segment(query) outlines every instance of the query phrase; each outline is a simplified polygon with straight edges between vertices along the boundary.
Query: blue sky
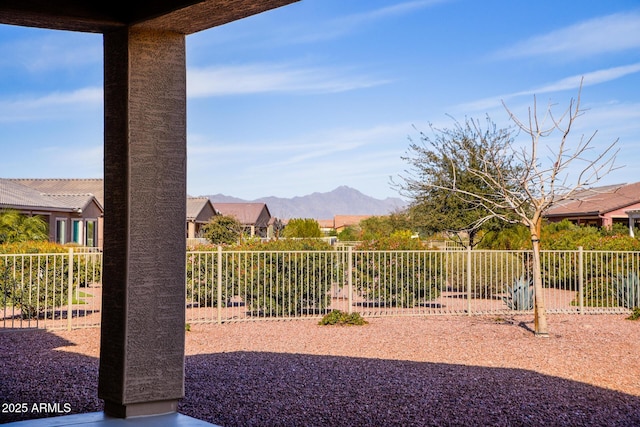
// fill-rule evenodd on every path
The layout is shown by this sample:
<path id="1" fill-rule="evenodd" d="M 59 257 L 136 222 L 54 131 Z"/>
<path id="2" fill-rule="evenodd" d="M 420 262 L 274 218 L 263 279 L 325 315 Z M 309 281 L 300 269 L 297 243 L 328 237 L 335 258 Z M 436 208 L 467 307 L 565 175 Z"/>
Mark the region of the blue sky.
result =
<path id="1" fill-rule="evenodd" d="M 376 198 L 399 196 L 389 181 L 408 166 L 402 159 L 411 138 L 418 139 L 418 130 L 429 133 L 429 124 L 451 128 L 454 119 L 490 117 L 500 128 L 511 124 L 502 102 L 523 119 L 535 95 L 540 106 L 550 102 L 564 108 L 576 93 L 583 76 L 582 104 L 588 110 L 572 130 L 575 138 L 597 131 L 594 152 L 619 139 L 618 169 L 602 180 L 603 184 L 640 181 L 640 4 L 635 0 L 587 0 L 579 2 L 488 0 L 304 0 L 298 3 L 187 37 L 188 145 L 188 193 L 193 196 L 220 193 L 248 199 L 269 196 L 290 197 L 328 191 L 345 184 Z M 102 177 L 103 112 L 102 107 L 102 36 L 0 25 L 0 178 L 71 178 Z M 553 150 L 557 137 L 543 144 Z"/>

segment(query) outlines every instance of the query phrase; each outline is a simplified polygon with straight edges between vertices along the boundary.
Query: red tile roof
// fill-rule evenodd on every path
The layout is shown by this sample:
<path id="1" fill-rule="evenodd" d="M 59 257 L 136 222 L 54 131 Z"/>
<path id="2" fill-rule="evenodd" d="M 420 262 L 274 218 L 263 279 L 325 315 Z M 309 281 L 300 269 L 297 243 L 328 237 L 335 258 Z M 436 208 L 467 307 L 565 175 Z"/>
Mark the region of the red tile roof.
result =
<path id="1" fill-rule="evenodd" d="M 592 214 L 590 215 L 602 214 L 626 207 L 640 202 L 640 182 L 629 184 L 622 184 L 599 187 L 584 190 L 577 193 L 569 200 L 564 201 L 553 207 L 546 212 L 544 216 L 548 217 Z"/>

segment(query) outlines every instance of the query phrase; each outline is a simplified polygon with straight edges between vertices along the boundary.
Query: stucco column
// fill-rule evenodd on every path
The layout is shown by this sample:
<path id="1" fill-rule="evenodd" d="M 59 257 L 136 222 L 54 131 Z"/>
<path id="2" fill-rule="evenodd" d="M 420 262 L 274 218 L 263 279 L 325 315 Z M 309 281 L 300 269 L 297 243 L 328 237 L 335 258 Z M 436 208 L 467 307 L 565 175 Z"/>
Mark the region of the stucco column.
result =
<path id="1" fill-rule="evenodd" d="M 152 415 L 176 411 L 178 399 L 184 396 L 185 272 L 186 168 L 186 85 L 185 38 L 183 34 L 124 28 L 104 34 L 105 136 L 104 164 L 105 194 L 103 296 L 99 382 L 99 397 L 105 401 L 105 414 L 118 417 Z"/>

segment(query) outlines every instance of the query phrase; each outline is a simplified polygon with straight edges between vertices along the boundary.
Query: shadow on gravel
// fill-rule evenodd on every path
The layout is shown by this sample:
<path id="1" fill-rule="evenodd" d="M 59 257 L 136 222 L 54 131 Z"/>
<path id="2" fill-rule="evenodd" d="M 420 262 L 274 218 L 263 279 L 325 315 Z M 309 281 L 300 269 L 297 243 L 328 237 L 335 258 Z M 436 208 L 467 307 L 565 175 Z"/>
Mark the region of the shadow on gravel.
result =
<path id="1" fill-rule="evenodd" d="M 190 356 L 186 362 L 186 398 L 180 403 L 179 412 L 225 426 L 497 426 L 640 426 L 640 397 L 525 370 L 373 359 L 293 354 L 243 352 L 227 353 Z"/>
<path id="2" fill-rule="evenodd" d="M 28 331 L 0 331 L 0 423 L 70 414 L 102 411 L 103 402 L 97 397 L 98 359 L 55 349 L 73 344 L 68 341 L 44 330 L 30 330 Z"/>
<path id="3" fill-rule="evenodd" d="M 255 352 L 234 352 L 186 357 L 186 396 L 179 407 L 181 413 L 228 427 L 237 426 L 465 426 L 627 426 L 640 425 L 640 397 L 524 370 L 358 358 Z M 97 395 L 98 359 L 58 350 L 69 343 L 53 334 L 42 331 L 0 332 L 0 403 L 27 403 L 30 409 L 34 403 L 68 404 L 72 413 L 97 412 L 104 408 Z M 28 411 L 24 413 L 0 413 L 1 423 L 65 414 Z"/>

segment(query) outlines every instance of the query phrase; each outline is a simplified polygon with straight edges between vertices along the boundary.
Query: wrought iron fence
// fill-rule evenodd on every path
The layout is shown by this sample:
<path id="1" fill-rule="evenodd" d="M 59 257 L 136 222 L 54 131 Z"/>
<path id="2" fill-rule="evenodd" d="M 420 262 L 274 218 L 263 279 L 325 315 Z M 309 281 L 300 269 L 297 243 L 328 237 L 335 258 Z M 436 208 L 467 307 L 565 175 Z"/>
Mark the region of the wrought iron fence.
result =
<path id="1" fill-rule="evenodd" d="M 24 328 L 67 329 L 100 325 L 102 253 L 78 250 L 71 247 L 67 253 L 29 254 L 0 254 L 0 328 Z"/>
<path id="2" fill-rule="evenodd" d="M 279 252 L 240 252 L 234 251 L 190 252 L 187 263 L 187 323 L 318 317 L 334 309 L 350 312 L 356 311 L 365 316 L 405 316 L 447 314 L 462 314 L 467 315 L 525 313 L 533 311 L 532 256 L 531 251 L 359 251 L 349 247 L 339 251 Z M 640 252 L 577 251 L 542 251 L 542 262 L 544 298 L 548 313 L 627 313 L 633 306 L 640 306 Z"/>
<path id="3" fill-rule="evenodd" d="M 343 250 L 321 251 L 233 251 L 220 248 L 216 251 L 188 251 L 186 261 L 186 323 L 242 321 L 320 317 L 333 309 L 359 313 L 365 316 L 406 316 L 448 314 L 464 315 L 526 313 L 532 311 L 533 289 L 531 285 L 532 257 L 530 251 L 360 251 L 348 247 Z M 100 324 L 102 255 L 98 253 L 80 253 L 70 248 L 69 253 L 0 255 L 0 328 L 42 328 L 53 329 L 95 326 Z M 640 252 L 575 251 L 542 251 L 542 267 L 544 299 L 548 313 L 628 313 L 632 307 L 640 306 Z"/>

